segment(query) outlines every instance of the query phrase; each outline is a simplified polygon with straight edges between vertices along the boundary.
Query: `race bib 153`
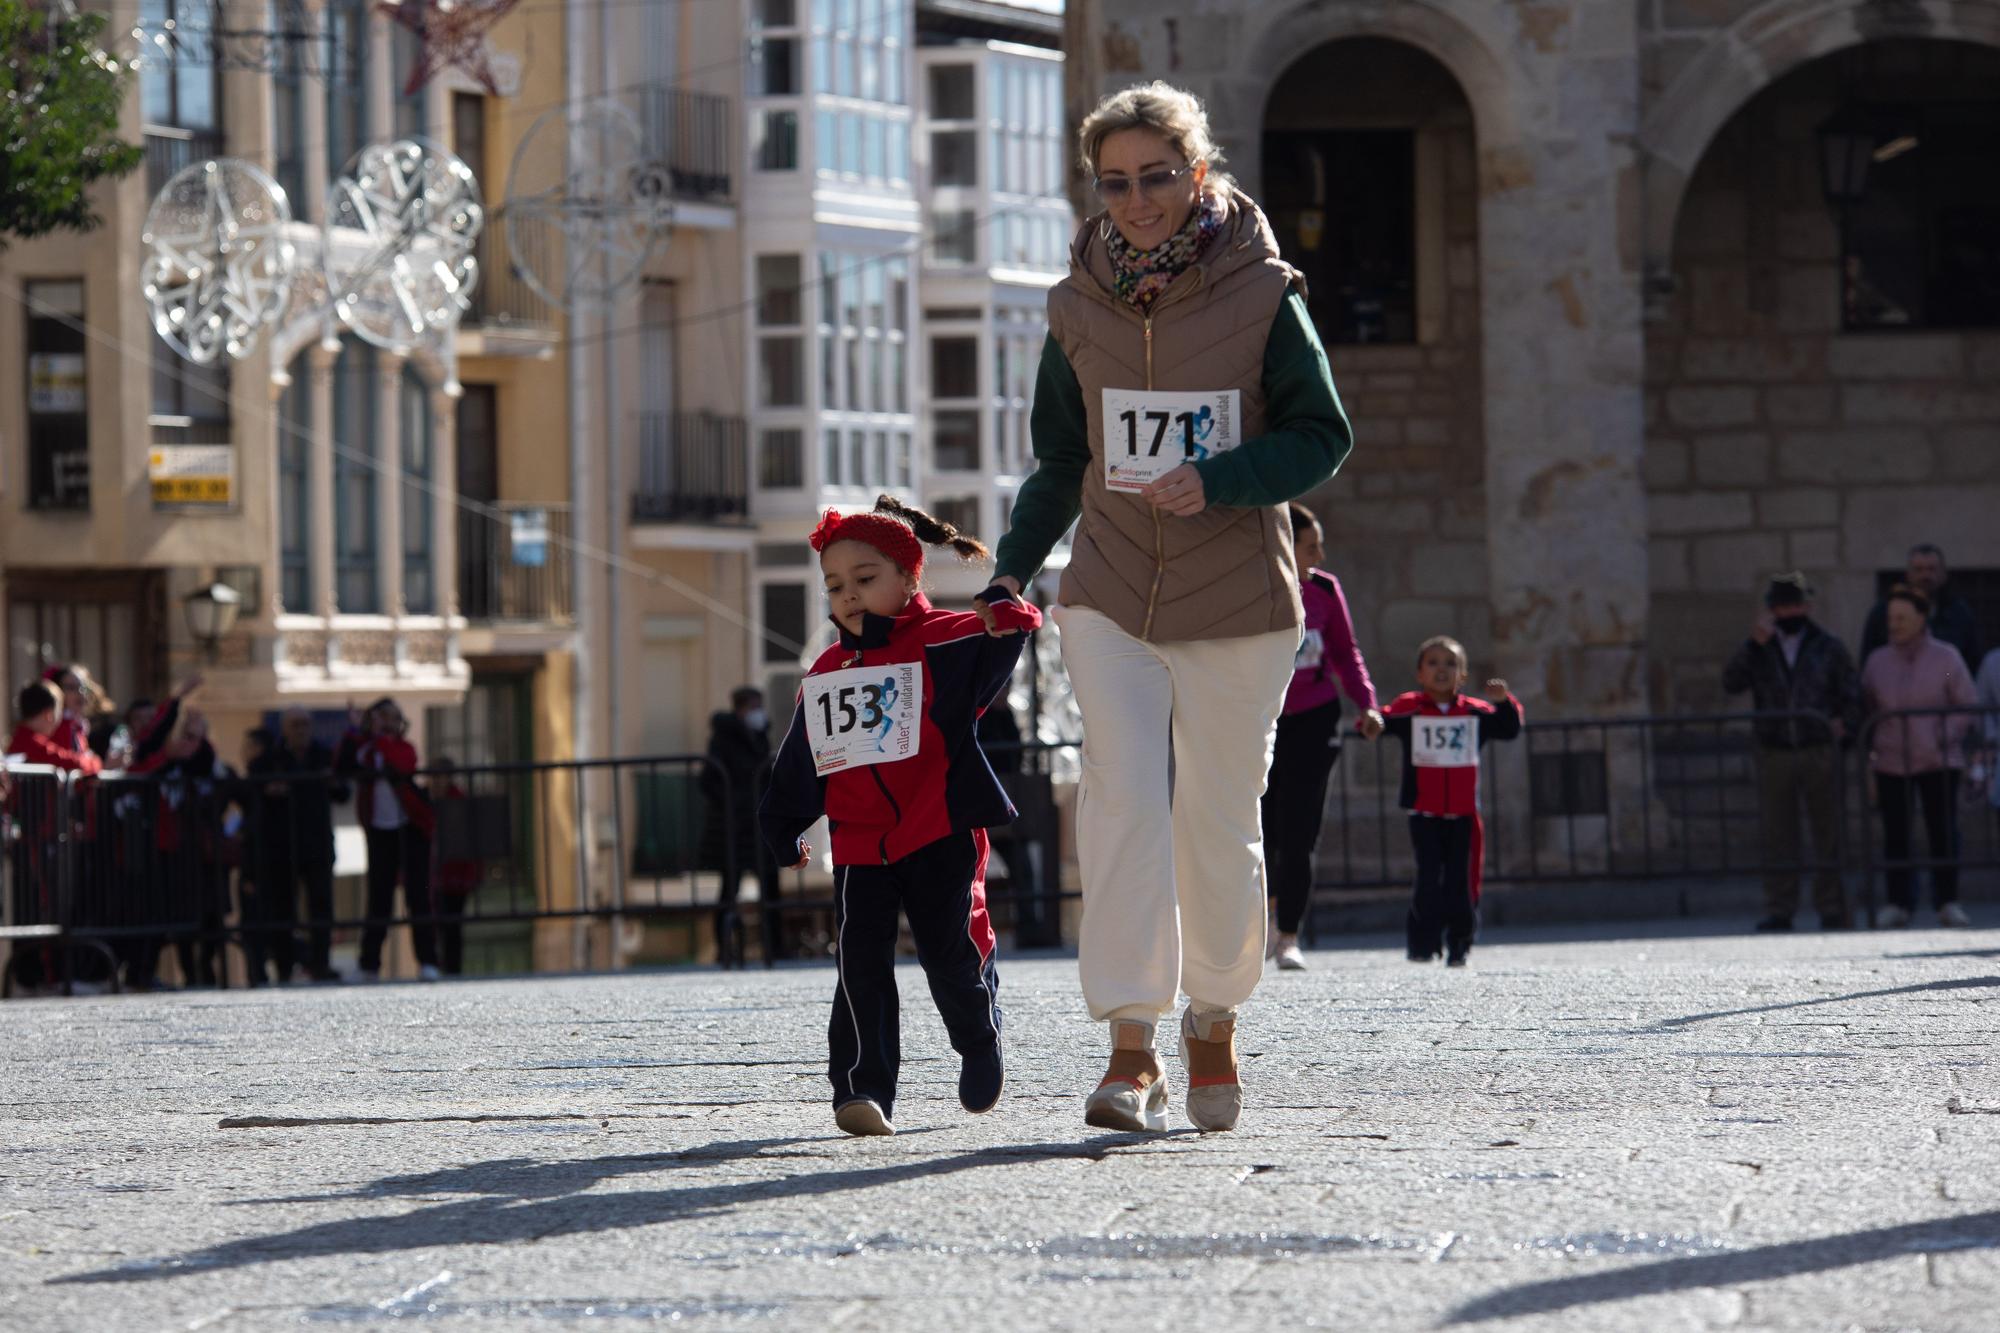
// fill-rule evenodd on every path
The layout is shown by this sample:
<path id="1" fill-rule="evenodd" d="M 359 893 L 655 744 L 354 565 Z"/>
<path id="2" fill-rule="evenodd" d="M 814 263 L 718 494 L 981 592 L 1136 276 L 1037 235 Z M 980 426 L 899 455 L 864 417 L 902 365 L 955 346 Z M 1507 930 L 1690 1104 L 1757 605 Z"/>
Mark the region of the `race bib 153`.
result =
<path id="1" fill-rule="evenodd" d="M 1240 444 L 1240 390 L 1172 392 L 1105 388 L 1103 392 L 1103 429 L 1107 488 L 1134 493 L 1183 463 L 1198 461 L 1235 448 Z"/>
<path id="2" fill-rule="evenodd" d="M 1412 719 L 1411 760 L 1417 767 L 1453 768 L 1477 767 L 1479 760 L 1479 719 L 1475 716 L 1433 717 L 1416 716 Z"/>
<path id="3" fill-rule="evenodd" d="M 805 722 L 817 776 L 853 768 L 900 761 L 918 755 L 921 740 L 922 662 L 912 662 L 850 668 L 806 677 L 803 687 Z"/>

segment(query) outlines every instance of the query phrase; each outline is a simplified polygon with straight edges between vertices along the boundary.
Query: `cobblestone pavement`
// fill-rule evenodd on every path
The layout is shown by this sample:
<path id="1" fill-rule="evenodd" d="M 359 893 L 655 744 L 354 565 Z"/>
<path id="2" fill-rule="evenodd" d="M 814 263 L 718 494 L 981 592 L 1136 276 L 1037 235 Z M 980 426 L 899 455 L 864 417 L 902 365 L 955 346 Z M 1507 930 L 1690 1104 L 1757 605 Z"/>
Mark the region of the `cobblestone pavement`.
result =
<path id="1" fill-rule="evenodd" d="M 1557 939 L 1485 948 L 1465 973 L 1411 966 L 1384 947 L 1315 954 L 1311 972 L 1269 975 L 1243 1022 L 1252 1108 L 1234 1135 L 1106 1136 L 1081 1124 L 1081 1099 L 1099 1072 L 1101 1036 L 1080 1011 L 1072 961 L 1003 961 L 1011 1073 L 1002 1107 L 974 1120 L 955 1106 L 955 1065 L 917 973 L 904 973 L 906 1064 L 897 1138 L 842 1140 L 822 1099 L 830 968 L 16 1002 L 2 1006 L 0 1327 L 42 1330 L 254 1330 L 280 1326 L 889 1328 L 1983 1329 L 2000 1324 L 2000 1097 L 1992 1051 L 2000 1007 L 2000 934 L 1915 932 L 1783 938 Z"/>

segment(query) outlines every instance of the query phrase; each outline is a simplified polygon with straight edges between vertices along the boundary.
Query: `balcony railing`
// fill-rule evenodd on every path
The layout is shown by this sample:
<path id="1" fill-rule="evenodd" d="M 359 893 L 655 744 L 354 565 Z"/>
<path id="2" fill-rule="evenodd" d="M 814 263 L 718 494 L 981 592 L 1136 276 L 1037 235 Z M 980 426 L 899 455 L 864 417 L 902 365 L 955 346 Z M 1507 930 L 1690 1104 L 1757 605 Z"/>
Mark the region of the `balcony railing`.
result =
<path id="1" fill-rule="evenodd" d="M 146 163 L 149 195 L 155 195 L 170 178 L 189 165 L 225 154 L 224 136 L 219 130 L 191 129 L 150 124 L 143 127 L 144 153 Z"/>
<path id="2" fill-rule="evenodd" d="M 477 245 L 479 276 L 463 325 L 495 332 L 513 329 L 542 332 L 554 328 L 556 309 L 526 282 L 500 225 L 490 225 L 483 230 Z M 550 274 L 547 237 L 544 228 L 524 229 L 516 240 L 523 248 L 523 256 L 538 273 Z"/>
<path id="3" fill-rule="evenodd" d="M 673 198 L 692 200 L 724 200 L 731 194 L 730 103 L 726 97 L 660 85 L 645 89 L 639 94 L 648 138 L 668 171 Z"/>
<path id="4" fill-rule="evenodd" d="M 527 624 L 567 624 L 572 618 L 572 583 L 571 518 L 569 505 L 510 502 L 458 511 L 458 597 L 460 613 L 472 622 Z"/>
<path id="5" fill-rule="evenodd" d="M 233 443 L 232 423 L 228 417 L 211 418 L 165 415 L 154 415 L 149 418 L 149 431 L 153 444 L 170 446 L 191 445 L 228 445 Z"/>
<path id="6" fill-rule="evenodd" d="M 749 517 L 749 478 L 747 437 L 743 419 L 702 413 L 639 413 L 640 479 L 631 501 L 634 522 L 748 523 Z"/>

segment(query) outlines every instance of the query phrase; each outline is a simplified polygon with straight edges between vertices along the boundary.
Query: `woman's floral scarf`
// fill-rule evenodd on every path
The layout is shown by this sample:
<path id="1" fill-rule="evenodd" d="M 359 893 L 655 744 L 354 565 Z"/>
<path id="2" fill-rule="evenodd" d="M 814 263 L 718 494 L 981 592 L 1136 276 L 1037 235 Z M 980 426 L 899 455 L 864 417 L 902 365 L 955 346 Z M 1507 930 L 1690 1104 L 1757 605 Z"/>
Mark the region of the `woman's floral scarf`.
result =
<path id="1" fill-rule="evenodd" d="M 1174 236 L 1149 251 L 1136 251 L 1114 225 L 1108 227 L 1107 249 L 1111 259 L 1117 297 L 1145 313 L 1162 292 L 1201 255 L 1220 232 L 1226 219 L 1226 207 L 1216 194 L 1204 191 L 1186 223 Z"/>

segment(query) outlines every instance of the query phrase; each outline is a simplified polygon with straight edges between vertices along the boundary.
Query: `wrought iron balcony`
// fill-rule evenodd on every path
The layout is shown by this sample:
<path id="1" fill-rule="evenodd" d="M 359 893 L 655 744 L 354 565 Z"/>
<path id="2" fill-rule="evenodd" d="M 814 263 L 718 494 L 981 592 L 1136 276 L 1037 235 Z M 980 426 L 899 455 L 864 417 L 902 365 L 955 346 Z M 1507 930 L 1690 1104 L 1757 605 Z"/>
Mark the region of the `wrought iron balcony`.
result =
<path id="1" fill-rule="evenodd" d="M 633 522 L 674 522 L 744 524 L 749 522 L 749 471 L 746 427 L 743 419 L 704 413 L 642 413 L 638 416 L 640 479 L 631 501 Z"/>
<path id="2" fill-rule="evenodd" d="M 732 104 L 723 96 L 655 84 L 639 93 L 645 131 L 668 173 L 672 198 L 703 201 L 728 200 L 732 190 L 730 117 Z"/>
<path id="3" fill-rule="evenodd" d="M 458 601 L 460 613 L 473 623 L 566 624 L 572 620 L 573 565 L 570 545 L 571 517 L 569 505 L 505 502 L 478 509 L 458 510 Z"/>
<path id="4" fill-rule="evenodd" d="M 192 129 L 147 124 L 143 128 L 144 149 L 149 195 L 155 195 L 170 178 L 189 165 L 211 158 L 223 156 L 225 152 L 225 138 L 220 130 Z M 299 206 L 295 199 L 294 210 Z"/>

